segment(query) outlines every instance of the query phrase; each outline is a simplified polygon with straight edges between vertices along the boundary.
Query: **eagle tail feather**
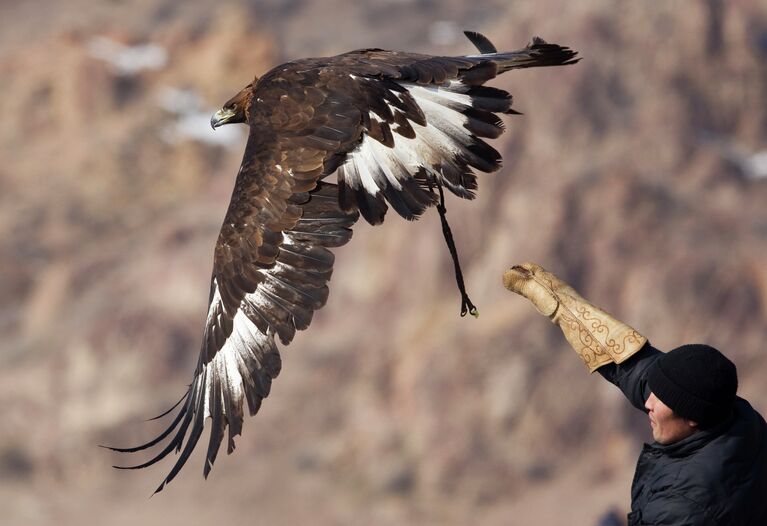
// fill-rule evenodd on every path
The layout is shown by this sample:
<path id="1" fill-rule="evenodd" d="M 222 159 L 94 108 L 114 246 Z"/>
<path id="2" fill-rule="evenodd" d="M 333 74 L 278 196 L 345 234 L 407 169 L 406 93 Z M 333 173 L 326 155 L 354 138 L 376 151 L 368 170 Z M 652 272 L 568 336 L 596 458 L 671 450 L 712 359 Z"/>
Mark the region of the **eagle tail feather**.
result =
<path id="1" fill-rule="evenodd" d="M 577 63 L 580 59 L 575 52 L 568 47 L 555 44 L 550 44 L 536 35 L 525 48 L 517 51 L 493 54 L 491 59 L 498 67 L 498 74 L 503 73 L 512 69 L 517 69 L 533 67 L 541 67 L 567 65 Z"/>

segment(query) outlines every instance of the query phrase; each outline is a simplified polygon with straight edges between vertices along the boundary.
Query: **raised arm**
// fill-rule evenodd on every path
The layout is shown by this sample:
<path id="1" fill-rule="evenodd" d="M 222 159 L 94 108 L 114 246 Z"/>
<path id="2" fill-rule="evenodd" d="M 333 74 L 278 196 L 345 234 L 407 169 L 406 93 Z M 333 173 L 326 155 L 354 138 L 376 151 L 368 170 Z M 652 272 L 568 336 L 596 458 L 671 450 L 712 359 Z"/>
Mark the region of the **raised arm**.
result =
<path id="1" fill-rule="evenodd" d="M 503 276 L 504 286 L 509 290 L 529 299 L 540 313 L 550 318 L 552 322 L 559 326 L 567 340 L 580 356 L 591 373 L 608 363 L 620 364 L 639 351 L 648 340 L 631 327 L 621 322 L 584 299 L 569 285 L 537 264 L 526 263 L 510 268 Z"/>
<path id="2" fill-rule="evenodd" d="M 645 379 L 647 367 L 662 353 L 647 343 L 647 339 L 631 327 L 619 321 L 606 312 L 591 304 L 578 294 L 574 289 L 551 273 L 536 264 L 527 263 L 513 267 L 504 274 L 503 280 L 506 288 L 530 300 L 539 312 L 561 328 L 567 341 L 575 350 L 591 372 L 598 370 L 602 376 L 620 388 L 635 407 L 642 409 L 649 393 Z"/>

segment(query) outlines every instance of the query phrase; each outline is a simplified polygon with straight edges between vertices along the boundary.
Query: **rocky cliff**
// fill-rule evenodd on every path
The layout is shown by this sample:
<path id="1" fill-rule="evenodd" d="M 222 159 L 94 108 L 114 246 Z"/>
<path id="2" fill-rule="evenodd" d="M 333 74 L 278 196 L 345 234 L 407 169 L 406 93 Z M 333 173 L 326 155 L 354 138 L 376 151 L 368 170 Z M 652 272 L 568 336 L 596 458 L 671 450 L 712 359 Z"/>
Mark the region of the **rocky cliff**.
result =
<path id="1" fill-rule="evenodd" d="M 698 340 L 721 348 L 739 365 L 742 395 L 767 412 L 767 363 L 762 343 L 767 315 L 767 9 L 759 1 L 647 4 L 624 1 L 516 3 L 402 1 L 316 4 L 306 1 L 208 4 L 151 0 L 99 5 L 77 0 L 65 5 L 35 1 L 0 7 L 0 274 L 0 519 L 5 524 L 118 524 L 220 521 L 288 524 L 591 524 L 612 505 L 625 512 L 633 465 L 641 441 L 650 438 L 644 418 L 598 376 L 590 376 L 550 323 L 499 284 L 507 266 L 525 260 L 537 261 L 567 279 L 587 297 L 636 327 L 662 349 Z M 202 480 L 199 454 L 165 493 L 146 501 L 167 467 L 125 474 L 108 467 L 124 460 L 96 447 L 98 443 L 129 444 L 152 435 L 163 424 L 140 421 L 166 409 L 185 389 L 198 356 L 213 246 L 244 147 L 245 130 L 208 130 L 208 114 L 258 74 L 286 59 L 374 46 L 444 54 L 472 53 L 458 29 L 481 29 L 502 49 L 518 48 L 534 34 L 579 50 L 584 60 L 572 67 L 511 72 L 493 83 L 512 92 L 519 115 L 506 119 L 508 131 L 495 145 L 504 153 L 504 169 L 481 178 L 476 201 L 449 201 L 449 217 L 480 319 L 460 319 L 459 299 L 436 212 L 412 224 L 391 215 L 382 227 L 357 226 L 351 244 L 338 250 L 329 303 L 283 353 L 284 369 L 259 415 L 247 421 L 235 456 L 220 458 L 208 482 Z"/>

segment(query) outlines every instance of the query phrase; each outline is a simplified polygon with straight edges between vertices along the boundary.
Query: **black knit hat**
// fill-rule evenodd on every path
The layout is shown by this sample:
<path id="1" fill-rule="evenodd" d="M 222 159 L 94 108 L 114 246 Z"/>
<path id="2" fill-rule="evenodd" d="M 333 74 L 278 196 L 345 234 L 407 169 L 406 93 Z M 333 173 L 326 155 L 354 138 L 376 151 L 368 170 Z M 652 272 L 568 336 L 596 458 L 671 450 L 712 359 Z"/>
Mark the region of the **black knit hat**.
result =
<path id="1" fill-rule="evenodd" d="M 649 367 L 647 379 L 650 390 L 666 405 L 678 415 L 696 422 L 705 427 L 720 423 L 731 413 L 735 399 L 738 384 L 736 366 L 718 350 L 707 345 L 697 344 L 684 345 L 664 354 Z"/>

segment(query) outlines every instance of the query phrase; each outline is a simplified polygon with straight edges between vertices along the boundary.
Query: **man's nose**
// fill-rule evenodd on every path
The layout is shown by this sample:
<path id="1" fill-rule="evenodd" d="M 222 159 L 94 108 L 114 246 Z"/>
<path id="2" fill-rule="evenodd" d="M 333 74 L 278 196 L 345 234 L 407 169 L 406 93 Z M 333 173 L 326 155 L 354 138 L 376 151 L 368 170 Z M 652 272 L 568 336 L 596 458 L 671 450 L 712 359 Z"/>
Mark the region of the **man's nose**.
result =
<path id="1" fill-rule="evenodd" d="M 654 397 L 655 396 L 651 393 L 644 405 L 645 409 L 647 409 L 648 412 L 651 411 L 654 405 L 653 401 Z"/>

